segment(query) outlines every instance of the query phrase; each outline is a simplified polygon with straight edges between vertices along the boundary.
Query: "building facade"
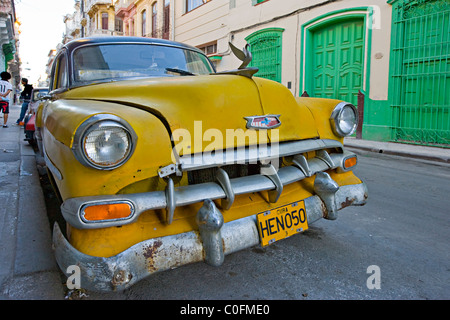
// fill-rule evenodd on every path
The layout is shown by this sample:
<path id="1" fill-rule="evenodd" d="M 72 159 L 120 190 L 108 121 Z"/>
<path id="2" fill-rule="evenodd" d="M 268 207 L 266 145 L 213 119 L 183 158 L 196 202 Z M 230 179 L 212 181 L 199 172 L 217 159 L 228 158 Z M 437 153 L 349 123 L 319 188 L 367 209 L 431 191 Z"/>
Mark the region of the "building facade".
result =
<path id="1" fill-rule="evenodd" d="M 0 0 L 0 72 L 7 71 L 11 74 L 12 78 L 10 81 L 13 86 L 13 88 L 20 84 L 20 62 L 18 50 L 19 44 L 19 31 L 18 33 L 19 23 L 16 19 L 14 1 L 12 0 Z"/>
<path id="2" fill-rule="evenodd" d="M 217 69 L 221 70 L 235 68 L 239 64 L 229 50 L 228 41 L 241 48 L 248 43 L 253 56 L 252 65 L 261 69 L 256 75 L 277 81 L 285 85 L 297 96 L 304 94 L 314 97 L 326 97 L 346 100 L 359 106 L 362 124 L 357 135 L 366 139 L 392 141 L 450 147 L 450 120 L 449 116 L 450 96 L 449 82 L 450 4 L 448 0 L 344 0 L 340 1 L 308 0 L 212 0 L 208 1 L 185 1 L 175 9 L 175 39 L 198 47 L 215 48 L 215 52 L 210 52 L 210 57 L 216 61 Z"/>
<path id="3" fill-rule="evenodd" d="M 75 0 L 74 12 L 72 14 L 68 14 L 64 17 L 64 21 L 66 28 L 63 42 L 66 43 L 74 39 L 89 36 L 95 36 L 102 35 L 106 36 L 123 35 L 121 30 L 122 26 L 119 22 L 122 20 L 116 18 L 114 3 L 112 0 Z"/>
<path id="4" fill-rule="evenodd" d="M 65 38 L 64 42 L 83 37 L 103 35 L 106 36 L 130 36 L 151 37 L 169 39 L 174 39 L 172 22 L 174 13 L 171 4 L 172 0 L 77 0 L 75 3 L 75 11 L 71 14 L 67 14 L 64 19 L 66 27 Z"/>
<path id="5" fill-rule="evenodd" d="M 102 1 L 84 0 L 86 8 L 96 8 L 89 13 L 90 24 L 99 27 L 98 19 L 108 13 L 108 31 L 114 21 L 116 32 L 125 35 L 165 38 L 186 43 L 202 49 L 215 64 L 218 71 L 237 68 L 240 63 L 230 50 L 229 42 L 241 49 L 248 44 L 253 57 L 251 65 L 259 68 L 258 76 L 268 78 L 283 84 L 296 96 L 304 95 L 346 100 L 358 106 L 360 113 L 360 125 L 357 131 L 358 138 L 450 147 L 450 58 L 449 54 L 450 32 L 450 2 L 446 0 L 128 0 Z M 116 17 L 111 17 L 113 9 Z"/>

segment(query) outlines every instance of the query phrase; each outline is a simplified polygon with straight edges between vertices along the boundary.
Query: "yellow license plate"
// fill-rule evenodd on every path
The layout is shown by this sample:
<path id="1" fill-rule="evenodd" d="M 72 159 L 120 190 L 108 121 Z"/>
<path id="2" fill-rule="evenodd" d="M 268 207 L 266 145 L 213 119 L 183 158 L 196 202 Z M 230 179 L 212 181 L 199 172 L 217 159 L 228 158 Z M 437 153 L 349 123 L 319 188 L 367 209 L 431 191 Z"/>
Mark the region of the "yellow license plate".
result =
<path id="1" fill-rule="evenodd" d="M 258 229 L 261 240 L 261 246 L 267 246 L 279 240 L 284 239 L 297 233 L 305 231 L 308 227 L 305 206 L 304 201 L 298 201 L 287 205 L 257 214 L 257 219 Z"/>

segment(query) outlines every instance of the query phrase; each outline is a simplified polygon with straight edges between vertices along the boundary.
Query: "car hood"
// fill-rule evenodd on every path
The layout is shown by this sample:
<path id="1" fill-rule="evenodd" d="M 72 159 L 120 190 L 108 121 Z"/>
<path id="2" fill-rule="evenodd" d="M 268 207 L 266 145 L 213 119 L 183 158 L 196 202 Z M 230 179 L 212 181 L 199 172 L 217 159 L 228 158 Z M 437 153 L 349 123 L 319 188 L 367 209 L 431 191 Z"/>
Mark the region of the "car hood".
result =
<path id="1" fill-rule="evenodd" d="M 257 78 L 250 79 L 242 76 L 232 75 L 210 75 L 202 76 L 170 77 L 123 81 L 91 85 L 70 90 L 63 95 L 62 99 L 81 99 L 107 101 L 147 110 L 159 118 L 165 125 L 175 144 L 179 141 L 184 140 L 183 147 L 179 154 L 194 153 L 209 149 L 228 148 L 238 147 L 255 143 L 254 138 L 260 143 L 304 139 L 318 137 L 312 114 L 306 106 L 298 105 L 290 91 L 280 84 L 265 79 Z M 280 127 L 271 130 L 263 129 L 247 129 L 247 121 L 244 117 L 268 115 L 278 115 L 281 122 Z"/>

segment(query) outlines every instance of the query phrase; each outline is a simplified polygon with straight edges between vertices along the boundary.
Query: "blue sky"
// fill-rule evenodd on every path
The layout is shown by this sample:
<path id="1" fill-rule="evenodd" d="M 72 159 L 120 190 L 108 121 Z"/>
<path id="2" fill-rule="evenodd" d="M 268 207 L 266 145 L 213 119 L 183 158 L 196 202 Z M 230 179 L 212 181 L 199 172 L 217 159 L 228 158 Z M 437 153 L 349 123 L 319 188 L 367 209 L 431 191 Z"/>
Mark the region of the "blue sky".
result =
<path id="1" fill-rule="evenodd" d="M 15 0 L 16 16 L 21 23 L 20 29 L 21 33 L 19 37 L 20 42 L 19 53 L 22 63 L 22 77 L 28 77 L 32 85 L 36 82 L 40 74 L 45 74 L 45 67 L 48 60 L 48 54 L 51 49 L 56 49 L 57 44 L 61 42 L 65 27 L 63 20 L 64 14 L 72 14 L 75 10 L 74 8 L 75 0 Z"/>

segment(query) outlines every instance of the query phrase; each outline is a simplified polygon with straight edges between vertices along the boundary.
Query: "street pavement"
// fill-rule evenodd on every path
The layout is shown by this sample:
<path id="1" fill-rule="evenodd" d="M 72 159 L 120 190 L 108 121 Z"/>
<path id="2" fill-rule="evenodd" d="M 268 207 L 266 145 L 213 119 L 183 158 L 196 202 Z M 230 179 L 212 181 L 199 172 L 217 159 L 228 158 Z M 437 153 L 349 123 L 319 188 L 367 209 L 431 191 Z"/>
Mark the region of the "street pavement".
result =
<path id="1" fill-rule="evenodd" d="M 59 269 L 54 258 L 51 241 L 51 228 L 47 216 L 44 198 L 40 183 L 35 154 L 33 149 L 24 139 L 23 127 L 14 125 L 20 113 L 20 105 L 11 105 L 7 128 L 0 127 L 0 201 L 2 205 L 0 211 L 0 300 L 60 300 L 65 299 L 65 278 Z M 352 138 L 346 138 L 344 144 L 351 149 L 357 149 L 372 152 L 403 156 L 442 163 L 450 164 L 450 149 L 437 148 L 395 143 L 370 141 Z M 0 124 L 3 125 L 3 114 L 1 114 Z"/>

